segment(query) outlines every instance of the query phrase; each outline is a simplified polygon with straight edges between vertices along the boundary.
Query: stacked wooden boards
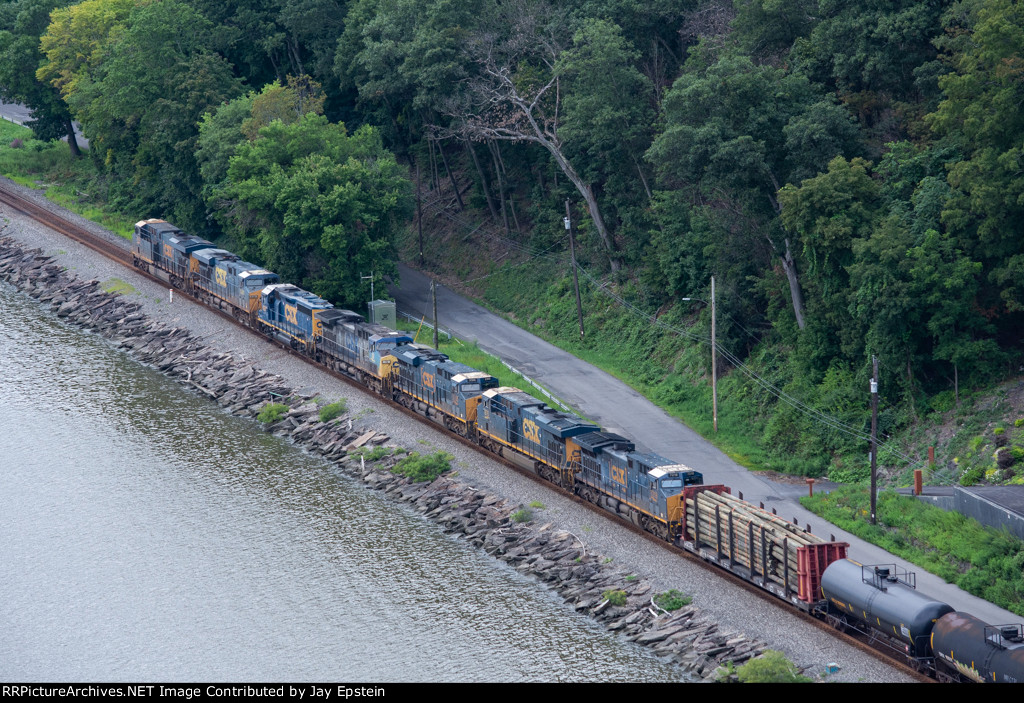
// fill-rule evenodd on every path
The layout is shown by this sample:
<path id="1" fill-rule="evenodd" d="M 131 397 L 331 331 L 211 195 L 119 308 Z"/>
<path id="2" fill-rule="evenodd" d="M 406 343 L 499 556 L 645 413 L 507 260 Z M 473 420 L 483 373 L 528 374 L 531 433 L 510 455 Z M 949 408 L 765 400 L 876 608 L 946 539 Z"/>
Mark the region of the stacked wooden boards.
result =
<path id="1" fill-rule="evenodd" d="M 847 543 L 829 542 L 763 509 L 732 496 L 726 486 L 695 486 L 685 491 L 685 526 L 683 530 L 683 546 L 714 560 L 747 579 L 788 599 L 794 598 L 808 604 L 821 600 L 820 575 L 831 562 L 846 556 Z"/>

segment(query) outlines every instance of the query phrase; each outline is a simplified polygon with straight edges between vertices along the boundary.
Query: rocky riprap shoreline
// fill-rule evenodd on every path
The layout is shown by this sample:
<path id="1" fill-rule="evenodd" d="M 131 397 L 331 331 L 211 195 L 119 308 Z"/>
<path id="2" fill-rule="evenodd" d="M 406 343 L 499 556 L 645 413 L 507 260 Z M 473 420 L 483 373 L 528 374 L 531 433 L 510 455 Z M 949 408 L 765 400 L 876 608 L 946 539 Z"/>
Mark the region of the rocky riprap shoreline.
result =
<path id="1" fill-rule="evenodd" d="M 104 336 L 137 360 L 155 368 L 206 395 L 234 415 L 255 418 L 268 402 L 283 403 L 290 409 L 266 429 L 334 462 L 342 471 L 419 511 L 450 533 L 458 534 L 494 556 L 550 585 L 577 610 L 602 621 L 607 628 L 673 661 L 698 678 L 717 678 L 723 665 L 742 663 L 764 651 L 766 645 L 736 632 L 722 631 L 691 605 L 668 613 L 654 604 L 652 584 L 589 550 L 577 536 L 548 524 L 537 525 L 531 520 L 521 521 L 523 508 L 446 474 L 428 483 L 416 483 L 389 470 L 400 458 L 391 454 L 373 462 L 365 462 L 358 448 L 388 441 L 388 437 L 369 428 L 357 428 L 349 415 L 322 423 L 317 405 L 305 394 L 295 392 L 279 377 L 256 368 L 253 364 L 212 349 L 187 329 L 167 326 L 140 312 L 141 306 L 100 288 L 99 280 L 79 281 L 39 249 L 25 250 L 11 238 L 0 238 L 0 278 L 49 306 L 59 317 Z M 616 606 L 606 595 L 616 590 L 625 593 L 625 604 Z"/>

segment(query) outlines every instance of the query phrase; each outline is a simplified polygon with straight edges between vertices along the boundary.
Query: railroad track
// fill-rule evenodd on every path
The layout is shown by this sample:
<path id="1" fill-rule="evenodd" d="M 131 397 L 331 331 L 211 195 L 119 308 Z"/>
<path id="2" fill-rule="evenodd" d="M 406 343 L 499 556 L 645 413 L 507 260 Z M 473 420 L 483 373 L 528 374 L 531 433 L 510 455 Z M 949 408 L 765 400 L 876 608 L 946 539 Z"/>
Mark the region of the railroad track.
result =
<path id="1" fill-rule="evenodd" d="M 873 646 L 862 636 L 839 632 L 825 623 L 799 610 L 784 605 L 774 596 L 722 568 L 709 564 L 694 554 L 660 539 L 627 521 L 619 519 L 616 523 L 675 555 L 700 565 L 749 593 L 778 608 L 783 613 L 795 617 L 880 660 L 920 682 L 935 682 L 931 678 Z M 0 203 L 130 269 L 135 273 L 165 286 L 165 281 L 134 266 L 127 241 L 119 244 L 86 229 L 37 204 L 10 190 L 4 182 L 0 180 Z M 175 293 L 188 299 L 219 315 L 224 320 L 243 329 L 276 346 L 293 357 L 344 382 L 356 390 L 384 403 L 411 418 L 487 457 L 550 489 L 552 484 L 531 471 L 504 457 L 494 454 L 468 439 L 446 431 L 443 426 L 391 399 L 375 394 L 353 378 L 322 365 L 279 341 L 266 337 L 229 314 L 206 305 L 183 290 L 175 289 Z M 560 494 L 602 516 L 613 517 L 609 512 L 573 494 L 559 489 Z"/>

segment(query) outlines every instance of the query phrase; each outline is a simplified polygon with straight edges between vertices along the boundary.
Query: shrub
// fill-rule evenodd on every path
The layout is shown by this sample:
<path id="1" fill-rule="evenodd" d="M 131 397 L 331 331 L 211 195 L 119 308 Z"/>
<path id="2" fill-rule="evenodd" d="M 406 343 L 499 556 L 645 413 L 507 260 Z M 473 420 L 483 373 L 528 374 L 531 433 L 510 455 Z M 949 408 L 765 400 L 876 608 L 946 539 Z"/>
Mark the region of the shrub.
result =
<path id="1" fill-rule="evenodd" d="M 653 599 L 655 604 L 664 610 L 672 612 L 692 603 L 692 599 L 676 589 L 671 590 L 657 594 Z"/>
<path id="2" fill-rule="evenodd" d="M 336 402 L 326 405 L 321 408 L 319 412 L 319 418 L 321 422 L 328 422 L 347 412 L 347 405 L 346 400 L 342 399 Z"/>
<path id="3" fill-rule="evenodd" d="M 981 466 L 967 468 L 960 476 L 959 483 L 964 486 L 971 486 L 976 484 L 985 476 L 985 468 Z"/>
<path id="4" fill-rule="evenodd" d="M 21 149 L 24 145 L 23 141 L 19 138 L 15 138 L 10 142 L 9 147 L 12 149 Z"/>
<path id="5" fill-rule="evenodd" d="M 445 452 L 439 452 L 429 455 L 422 455 L 417 452 L 413 452 L 390 469 L 394 473 L 409 477 L 416 483 L 432 481 L 451 468 L 450 463 L 453 457 Z"/>
<path id="6" fill-rule="evenodd" d="M 828 480 L 838 483 L 849 484 L 855 484 L 862 483 L 870 479 L 870 464 L 855 466 L 844 468 L 835 467 L 831 468 L 828 474 Z"/>
<path id="7" fill-rule="evenodd" d="M 611 589 L 603 592 L 602 597 L 614 606 L 620 607 L 625 605 L 627 600 L 627 595 L 625 591 Z"/>
<path id="8" fill-rule="evenodd" d="M 736 674 L 736 668 L 735 663 L 731 661 L 727 661 L 717 669 L 715 679 L 716 683 L 733 683 L 732 679 Z"/>
<path id="9" fill-rule="evenodd" d="M 287 405 L 276 403 L 269 403 L 262 408 L 257 417 L 258 421 L 265 424 L 272 424 L 278 422 L 289 409 Z"/>
<path id="10" fill-rule="evenodd" d="M 512 513 L 511 517 L 514 522 L 519 523 L 529 522 L 533 517 L 532 513 L 529 509 L 523 508 L 513 513 Z"/>
<path id="11" fill-rule="evenodd" d="M 366 461 L 371 462 L 377 461 L 385 457 L 402 451 L 382 446 L 376 446 L 371 449 L 366 447 L 361 447 L 357 449 L 355 453 L 362 456 Z"/>
<path id="12" fill-rule="evenodd" d="M 544 509 L 546 506 L 540 501 L 530 501 L 529 506 L 530 508 L 539 509 Z"/>
<path id="13" fill-rule="evenodd" d="M 747 662 L 736 671 L 740 683 L 804 683 L 811 682 L 810 678 L 800 675 L 799 670 L 796 665 L 789 661 L 782 652 L 774 650 L 766 650 L 762 655 Z"/>

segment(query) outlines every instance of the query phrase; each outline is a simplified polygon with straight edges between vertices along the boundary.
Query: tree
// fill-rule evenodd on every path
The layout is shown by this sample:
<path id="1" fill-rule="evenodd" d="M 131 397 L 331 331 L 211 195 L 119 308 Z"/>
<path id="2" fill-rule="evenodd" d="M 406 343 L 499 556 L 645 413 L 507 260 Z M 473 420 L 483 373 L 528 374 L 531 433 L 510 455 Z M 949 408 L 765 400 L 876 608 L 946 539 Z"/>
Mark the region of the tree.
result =
<path id="1" fill-rule="evenodd" d="M 307 76 L 297 77 L 289 77 L 287 87 L 275 82 L 268 84 L 259 92 L 250 92 L 204 114 L 199 126 L 199 134 L 196 157 L 203 183 L 202 189 L 203 197 L 214 217 L 220 221 L 229 223 L 232 216 L 229 199 L 224 190 L 229 186 L 228 171 L 231 159 L 244 142 L 258 139 L 263 128 L 276 121 L 286 124 L 297 123 L 307 114 L 323 114 L 324 97 L 319 85 Z"/>
<path id="2" fill-rule="evenodd" d="M 560 55 L 556 68 L 564 77 L 564 118 L 561 134 L 567 154 L 588 182 L 603 184 L 605 193 L 613 194 L 620 208 L 627 207 L 627 203 L 652 196 L 643 156 L 653 137 L 655 116 L 651 83 L 635 66 L 640 54 L 625 40 L 619 27 L 605 20 L 586 20 L 573 37 L 573 45 Z M 635 187 L 631 183 L 642 185 L 643 194 Z M 630 180 L 625 174 L 636 176 Z"/>
<path id="3" fill-rule="evenodd" d="M 564 30 L 565 19 L 544 3 L 527 0 L 514 0 L 497 7 L 496 16 L 488 20 L 487 31 L 479 29 L 469 44 L 469 51 L 478 73 L 464 82 L 464 90 L 442 105 L 441 110 L 455 122 L 451 130 L 441 129 L 442 133 L 454 133 L 472 139 L 536 144 L 547 150 L 558 166 L 585 200 L 594 227 L 609 257 L 613 271 L 621 267 L 614 238 L 606 224 L 592 184 L 582 176 L 567 155 L 562 131 L 562 73 L 559 62 L 567 42 Z"/>
<path id="4" fill-rule="evenodd" d="M 713 50 L 695 51 L 688 71 L 678 79 L 664 100 L 665 128 L 646 155 L 653 164 L 663 187 L 688 189 L 700 202 L 720 201 L 750 223 L 749 236 L 766 239 L 779 256 L 788 280 L 793 311 L 799 328 L 805 327 L 803 301 L 794 257 L 788 238 L 783 236 L 781 253 L 775 245 L 772 224 L 780 210 L 776 194 L 781 186 L 793 179 L 818 172 L 832 156 L 857 149 L 857 131 L 849 116 L 804 76 L 768 66 L 757 66 L 747 57 L 728 50 L 719 55 Z"/>
<path id="5" fill-rule="evenodd" d="M 815 0 L 736 0 L 737 16 L 733 24 L 736 35 L 744 49 L 753 56 L 770 58 L 788 53 L 796 39 L 807 35 L 814 27 L 819 9 L 819 2 Z"/>
<path id="6" fill-rule="evenodd" d="M 0 97 L 8 101 L 22 103 L 31 109 L 33 119 L 27 124 L 39 139 L 46 140 L 67 136 L 70 152 L 77 157 L 80 153 L 72 123 L 71 113 L 55 87 L 37 78 L 36 73 L 43 59 L 40 49 L 40 38 L 49 23 L 49 13 L 58 3 L 54 0 L 18 0 L 0 6 L 0 48 Z"/>
<path id="7" fill-rule="evenodd" d="M 880 205 L 878 187 L 869 175 L 870 163 L 858 158 L 848 161 L 840 156 L 829 163 L 827 172 L 802 182 L 799 188 L 789 184 L 779 192 L 782 223 L 802 246 L 801 257 L 805 272 L 804 285 L 810 321 L 816 328 L 820 343 L 813 346 L 815 353 L 824 357 L 832 356 L 833 350 L 854 359 L 864 341 L 850 313 L 851 295 L 848 267 L 853 263 L 853 244 L 855 240 L 868 238 L 876 224 Z"/>
<path id="8" fill-rule="evenodd" d="M 949 168 L 949 184 L 954 190 L 941 219 L 958 237 L 960 247 L 983 264 L 992 293 L 982 305 L 995 308 L 1005 329 L 1019 328 L 1024 310 L 1024 254 L 1020 246 L 1019 224 L 1024 216 L 1024 142 L 1024 115 L 1019 107 L 1024 97 L 1024 8 L 1009 0 L 987 0 L 978 3 L 977 21 L 968 41 L 960 44 L 961 50 L 951 58 L 955 71 L 939 79 L 945 96 L 936 112 L 927 117 L 935 132 L 956 142 L 966 157 Z"/>
<path id="9" fill-rule="evenodd" d="M 912 296 L 927 307 L 927 328 L 934 342 L 934 358 L 949 362 L 954 368 L 954 377 L 958 378 L 960 368 L 970 371 L 989 371 L 998 364 L 1002 356 L 995 339 L 993 326 L 978 309 L 977 303 L 982 265 L 970 259 L 957 249 L 955 239 L 930 229 L 921 243 L 906 253 L 912 265 Z"/>
<path id="10" fill-rule="evenodd" d="M 199 119 L 207 109 L 237 95 L 241 87 L 226 61 L 214 51 L 219 42 L 215 26 L 189 6 L 175 0 L 135 5 L 125 0 L 89 0 L 79 5 L 56 12 L 41 45 L 49 60 L 38 73 L 58 86 L 91 140 L 92 157 L 123 180 L 119 181 L 121 204 L 132 209 L 146 209 L 170 216 L 182 227 L 201 230 L 206 222 L 195 155 Z"/>
<path id="11" fill-rule="evenodd" d="M 369 286 L 359 278 L 369 270 L 385 276 L 396 276 L 394 234 L 401 221 L 411 213 L 411 185 L 392 155 L 383 148 L 378 132 L 367 125 L 349 136 L 343 125 L 330 123 L 324 116 L 309 113 L 290 125 L 277 120 L 262 128 L 256 141 L 243 141 L 231 158 L 221 206 L 226 231 L 237 240 L 241 254 L 263 263 L 283 277 L 334 301 L 363 301 Z"/>
<path id="12" fill-rule="evenodd" d="M 480 1 L 456 2 L 452 0 L 355 0 L 348 9 L 344 31 L 338 40 L 334 69 L 343 87 L 355 89 L 358 93 L 360 105 L 372 122 L 387 127 L 391 142 L 406 150 L 419 139 L 426 119 L 436 121 L 436 108 L 471 71 L 471 63 L 465 60 L 464 50 L 470 35 L 483 13 L 484 5 Z"/>
<path id="13" fill-rule="evenodd" d="M 278 82 L 265 85 L 260 94 L 251 96 L 250 105 L 251 116 L 241 124 L 241 132 L 251 141 L 257 138 L 260 129 L 276 120 L 289 124 L 298 121 L 307 113 L 323 114 L 323 106 L 325 99 L 321 85 L 307 76 L 289 76 L 286 86 Z"/>
<path id="14" fill-rule="evenodd" d="M 737 675 L 740 683 L 810 683 L 811 679 L 801 675 L 798 667 L 787 659 L 783 653 L 776 650 L 767 650 L 759 656 L 749 661 L 737 669 Z"/>

